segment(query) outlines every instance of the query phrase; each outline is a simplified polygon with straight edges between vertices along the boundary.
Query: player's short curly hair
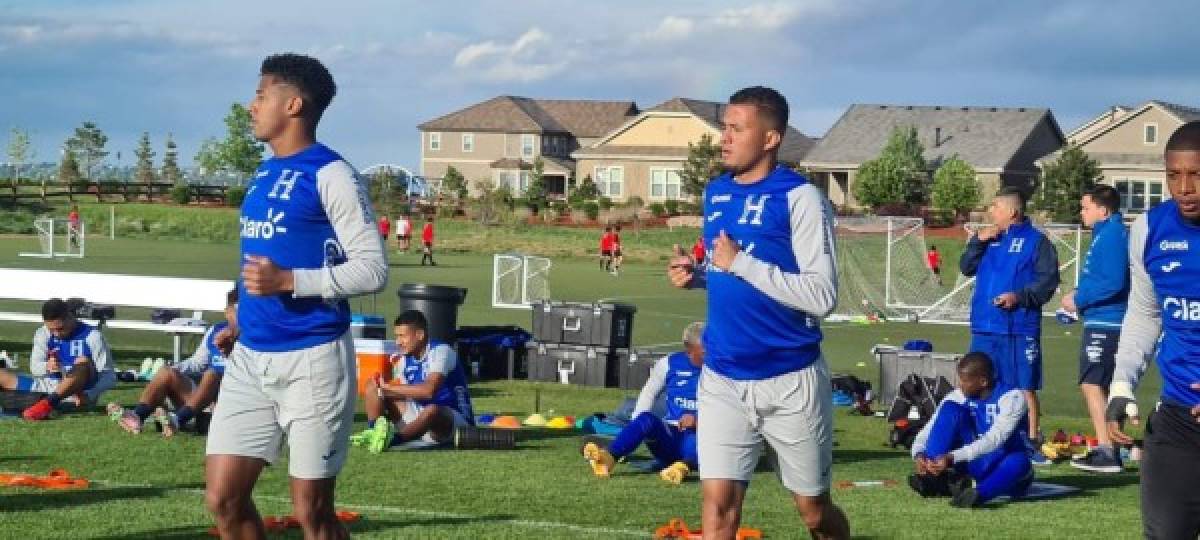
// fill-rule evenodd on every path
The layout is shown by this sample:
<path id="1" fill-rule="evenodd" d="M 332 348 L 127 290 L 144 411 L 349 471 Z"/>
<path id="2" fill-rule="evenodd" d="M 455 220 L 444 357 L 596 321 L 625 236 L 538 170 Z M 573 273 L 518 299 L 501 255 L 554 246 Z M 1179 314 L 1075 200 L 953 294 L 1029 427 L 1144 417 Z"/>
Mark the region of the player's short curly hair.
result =
<path id="1" fill-rule="evenodd" d="M 262 63 L 260 75 L 274 77 L 279 81 L 295 87 L 299 92 L 304 103 L 302 110 L 305 116 L 315 123 L 321 116 L 336 94 L 336 85 L 331 74 L 319 60 L 309 56 L 292 53 L 282 53 L 269 56 Z"/>

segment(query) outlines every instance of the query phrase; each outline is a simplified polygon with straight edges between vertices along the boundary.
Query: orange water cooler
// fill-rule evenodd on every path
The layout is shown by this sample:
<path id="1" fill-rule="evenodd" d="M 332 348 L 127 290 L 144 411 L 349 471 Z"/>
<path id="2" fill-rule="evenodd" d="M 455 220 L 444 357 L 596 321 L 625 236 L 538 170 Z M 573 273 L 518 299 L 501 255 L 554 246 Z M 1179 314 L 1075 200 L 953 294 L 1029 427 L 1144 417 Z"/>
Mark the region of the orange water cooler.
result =
<path id="1" fill-rule="evenodd" d="M 354 339 L 357 368 L 357 387 L 359 395 L 364 395 L 367 382 L 377 375 L 381 375 L 384 382 L 392 379 L 391 357 L 399 351 L 394 341 L 381 339 Z"/>

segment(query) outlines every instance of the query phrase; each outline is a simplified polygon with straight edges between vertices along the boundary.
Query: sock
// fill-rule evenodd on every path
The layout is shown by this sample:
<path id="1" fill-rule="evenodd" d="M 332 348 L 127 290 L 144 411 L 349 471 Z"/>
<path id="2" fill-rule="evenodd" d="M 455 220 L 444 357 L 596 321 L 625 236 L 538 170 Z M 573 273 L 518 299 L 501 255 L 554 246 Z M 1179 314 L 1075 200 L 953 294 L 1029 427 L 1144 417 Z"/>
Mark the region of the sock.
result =
<path id="1" fill-rule="evenodd" d="M 59 394 L 55 393 L 50 393 L 45 398 L 52 407 L 56 407 L 60 402 L 63 398 Z"/>
<path id="2" fill-rule="evenodd" d="M 377 419 L 370 419 L 367 424 L 367 428 L 372 430 L 375 426 L 375 424 Z"/>
<path id="3" fill-rule="evenodd" d="M 135 407 L 133 412 L 139 419 L 144 422 L 153 412 L 153 408 L 149 405 L 142 403 L 138 403 Z"/>
<path id="4" fill-rule="evenodd" d="M 195 411 L 189 406 L 185 405 L 176 410 L 176 418 L 179 426 L 184 426 L 194 417 Z"/>

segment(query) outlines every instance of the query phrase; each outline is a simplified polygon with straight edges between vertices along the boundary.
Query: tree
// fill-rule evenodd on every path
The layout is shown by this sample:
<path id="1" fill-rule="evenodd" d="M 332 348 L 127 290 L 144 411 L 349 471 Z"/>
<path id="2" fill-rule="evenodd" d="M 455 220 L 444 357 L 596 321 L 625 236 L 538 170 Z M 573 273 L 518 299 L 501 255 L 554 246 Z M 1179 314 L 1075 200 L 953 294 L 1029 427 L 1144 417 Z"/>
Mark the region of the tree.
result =
<path id="1" fill-rule="evenodd" d="M 74 153 L 69 150 L 64 150 L 62 159 L 60 163 L 57 176 L 58 182 L 67 188 L 68 192 L 68 198 L 73 200 L 71 194 L 73 187 L 82 181 L 79 165 Z M 43 179 L 42 188 L 42 196 L 43 202 L 45 202 L 46 190 L 45 182 Z"/>
<path id="2" fill-rule="evenodd" d="M 877 159 L 864 162 L 860 165 L 852 191 L 860 204 L 876 209 L 885 205 L 908 203 L 909 204 L 921 204 L 926 200 L 927 184 L 927 164 L 923 156 L 923 145 L 919 142 L 915 127 L 904 128 L 898 127 L 894 129 Z"/>
<path id="3" fill-rule="evenodd" d="M 454 166 L 448 166 L 443 178 L 443 190 L 452 194 L 460 200 L 466 198 L 468 191 L 465 178 Z"/>
<path id="4" fill-rule="evenodd" d="M 7 156 L 13 169 L 13 176 L 11 180 L 11 185 L 15 202 L 21 173 L 23 166 L 33 160 L 35 153 L 32 149 L 28 132 L 15 126 L 11 131 L 11 136 L 7 150 Z"/>
<path id="5" fill-rule="evenodd" d="M 234 103 L 224 121 L 227 127 L 227 132 L 225 140 L 221 141 L 219 154 L 221 162 L 225 169 L 247 177 L 255 172 L 262 160 L 263 145 L 254 138 L 251 117 L 247 109 L 240 104 Z"/>
<path id="6" fill-rule="evenodd" d="M 590 175 L 585 175 L 585 177 L 572 188 L 567 200 L 573 205 L 580 203 L 597 199 L 600 195 L 599 189 Z"/>
<path id="7" fill-rule="evenodd" d="M 544 161 L 539 155 L 534 161 L 530 176 L 529 184 L 525 190 L 524 197 L 529 203 L 531 207 L 540 209 L 546 207 L 547 201 L 547 188 L 545 184 L 544 171 Z"/>
<path id="8" fill-rule="evenodd" d="M 933 206 L 942 209 L 953 210 L 957 218 L 979 205 L 982 190 L 976 177 L 976 172 L 971 166 L 956 155 L 940 165 L 934 175 L 931 197 Z"/>
<path id="9" fill-rule="evenodd" d="M 136 157 L 135 174 L 135 178 L 137 182 L 148 185 L 153 183 L 156 179 L 156 175 L 153 164 L 153 160 L 155 153 L 152 149 L 148 132 L 143 132 L 137 147 L 134 152 Z M 148 190 L 147 195 L 152 195 Z"/>
<path id="10" fill-rule="evenodd" d="M 109 152 L 104 150 L 108 138 L 97 126 L 94 122 L 84 122 L 81 126 L 75 129 L 74 135 L 67 140 L 67 152 L 72 153 L 82 168 L 83 179 L 90 181 L 95 167 L 102 163 Z"/>
<path id="11" fill-rule="evenodd" d="M 723 171 L 720 159 L 720 147 L 714 143 L 711 135 L 705 133 L 697 143 L 688 143 L 688 156 L 680 173 L 681 187 L 684 193 L 696 197 L 701 197 L 708 182 Z"/>
<path id="12" fill-rule="evenodd" d="M 199 165 L 201 175 L 206 177 L 215 173 L 222 171 L 224 167 L 221 155 L 221 144 L 216 138 L 210 137 L 204 140 L 193 160 Z"/>
<path id="13" fill-rule="evenodd" d="M 1034 208 L 1048 212 L 1053 220 L 1059 222 L 1074 222 L 1079 219 L 1080 199 L 1083 193 L 1093 187 L 1100 174 L 1097 162 L 1089 157 L 1081 148 L 1075 145 L 1069 145 L 1058 158 L 1043 169 L 1039 188 L 1034 201 Z"/>
<path id="14" fill-rule="evenodd" d="M 178 152 L 176 143 L 173 140 L 172 134 L 168 133 L 166 139 L 166 149 L 164 153 L 163 162 L 160 173 L 163 180 L 174 185 L 179 185 L 183 183 L 183 175 L 178 165 Z"/>

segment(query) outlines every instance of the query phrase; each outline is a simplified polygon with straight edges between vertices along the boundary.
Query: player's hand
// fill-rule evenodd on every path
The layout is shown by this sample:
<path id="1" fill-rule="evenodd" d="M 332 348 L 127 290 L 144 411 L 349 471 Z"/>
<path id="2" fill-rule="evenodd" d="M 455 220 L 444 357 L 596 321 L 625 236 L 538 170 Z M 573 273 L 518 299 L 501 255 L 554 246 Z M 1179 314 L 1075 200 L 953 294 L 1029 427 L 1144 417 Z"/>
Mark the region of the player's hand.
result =
<path id="1" fill-rule="evenodd" d="M 953 458 L 951 454 L 947 453 L 936 459 L 928 460 L 927 470 L 932 474 L 937 475 L 948 469 L 953 463 Z"/>
<path id="2" fill-rule="evenodd" d="M 1018 296 L 1013 292 L 1006 292 L 999 295 L 993 299 L 993 304 L 1002 309 L 1007 310 L 1014 309 L 1018 303 Z"/>
<path id="3" fill-rule="evenodd" d="M 233 348 L 238 336 L 238 331 L 231 325 L 225 327 L 214 336 L 214 343 L 220 352 L 227 357 L 231 355 Z"/>
<path id="4" fill-rule="evenodd" d="M 929 462 L 923 453 L 920 453 L 915 456 L 914 461 L 915 474 L 922 475 L 929 474 L 928 467 Z"/>
<path id="5" fill-rule="evenodd" d="M 1197 422 L 1200 422 L 1200 404 L 1192 407 L 1190 411 L 1191 415 L 1195 418 Z M 1191 384 L 1191 388 L 1194 390 L 1200 390 L 1200 382 Z"/>
<path id="6" fill-rule="evenodd" d="M 293 275 L 291 271 L 282 269 L 267 257 L 256 255 L 246 255 L 242 270 L 241 277 L 248 293 L 257 296 L 263 296 L 272 295 L 293 290 L 294 286 Z"/>
<path id="7" fill-rule="evenodd" d="M 696 419 L 695 415 L 691 414 L 683 414 L 679 420 L 678 426 L 680 430 L 692 430 L 696 428 Z"/>
<path id="8" fill-rule="evenodd" d="M 978 240 L 982 242 L 988 242 L 998 238 L 1000 230 L 996 226 L 992 225 L 980 229 L 975 233 Z"/>
<path id="9" fill-rule="evenodd" d="M 713 265 L 722 270 L 728 271 L 732 265 L 735 258 L 740 250 L 740 246 L 722 230 L 714 240 L 713 245 Z"/>
<path id="10" fill-rule="evenodd" d="M 46 371 L 49 373 L 59 373 L 61 370 L 61 366 L 58 360 L 54 358 L 48 358 L 46 364 Z"/>
<path id="11" fill-rule="evenodd" d="M 691 282 L 694 276 L 695 267 L 694 263 L 683 250 L 681 246 L 677 244 L 674 247 L 674 254 L 670 260 L 668 265 L 667 272 L 668 278 L 672 285 L 678 288 L 687 288 Z"/>
<path id="12" fill-rule="evenodd" d="M 1078 312 L 1074 297 L 1076 291 L 1072 291 L 1062 296 L 1061 304 L 1064 309 L 1070 312 L 1074 313 Z"/>
<path id="13" fill-rule="evenodd" d="M 1138 407 L 1132 387 L 1128 382 L 1116 381 L 1110 385 L 1108 402 L 1105 416 L 1109 435 L 1113 442 L 1120 445 L 1128 445 L 1133 443 L 1133 438 L 1123 432 L 1122 427 L 1126 419 L 1134 426 L 1140 423 Z"/>

